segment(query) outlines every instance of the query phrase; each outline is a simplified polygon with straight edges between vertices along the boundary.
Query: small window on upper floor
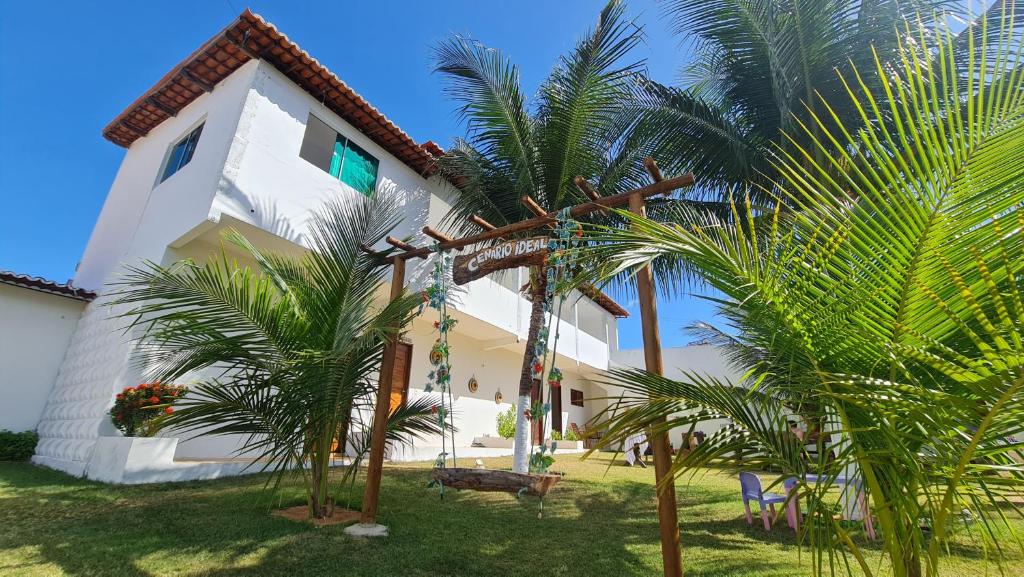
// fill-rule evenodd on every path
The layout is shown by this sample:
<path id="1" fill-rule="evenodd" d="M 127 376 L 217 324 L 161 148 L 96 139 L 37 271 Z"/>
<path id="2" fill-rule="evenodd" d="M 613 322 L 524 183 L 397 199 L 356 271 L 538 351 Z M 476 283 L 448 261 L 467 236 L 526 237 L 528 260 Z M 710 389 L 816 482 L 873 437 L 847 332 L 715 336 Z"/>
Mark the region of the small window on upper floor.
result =
<path id="1" fill-rule="evenodd" d="M 205 123 L 201 124 L 174 145 L 171 150 L 161 177 L 160 182 L 164 181 L 182 168 L 190 162 L 192 158 L 203 128 Z"/>
<path id="2" fill-rule="evenodd" d="M 582 391 L 575 389 L 570 389 L 570 401 L 571 405 L 579 407 L 584 407 L 584 394 Z"/>
<path id="3" fill-rule="evenodd" d="M 372 197 L 375 191 L 379 164 L 378 160 L 363 149 L 337 132 L 315 116 L 310 114 L 307 121 L 306 128 L 299 154 L 301 158 L 320 168 L 356 191 L 368 197 Z"/>

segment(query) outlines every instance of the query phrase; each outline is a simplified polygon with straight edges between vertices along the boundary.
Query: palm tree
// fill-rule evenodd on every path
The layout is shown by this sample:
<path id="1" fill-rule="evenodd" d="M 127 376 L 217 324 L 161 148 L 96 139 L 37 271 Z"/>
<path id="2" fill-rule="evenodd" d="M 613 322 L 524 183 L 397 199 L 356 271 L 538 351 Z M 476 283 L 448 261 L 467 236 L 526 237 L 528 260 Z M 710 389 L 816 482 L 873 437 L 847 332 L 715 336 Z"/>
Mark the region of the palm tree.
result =
<path id="1" fill-rule="evenodd" d="M 779 197 L 774 209 L 760 214 L 749 199 L 734 202 L 734 218 L 725 219 L 693 207 L 679 208 L 684 227 L 630 216 L 632 229 L 599 228 L 593 256 L 608 277 L 657 258 L 685 259 L 716 292 L 718 308 L 735 330 L 719 335 L 748 376 L 738 383 L 694 373 L 677 382 L 638 370 L 615 370 L 607 380 L 626 389 L 624 400 L 600 418 L 607 430 L 601 445 L 612 446 L 636 430 L 687 427 L 713 417 L 732 421 L 694 451 L 675 459 L 674 477 L 714 462 L 733 467 L 736 455 L 743 455 L 745 468 L 768 466 L 798 480 L 797 492 L 811 507 L 802 536 L 812 547 L 816 574 L 875 570 L 849 527 L 834 521 L 826 492 L 832 478 L 851 475 L 868 493 L 884 539 L 884 550 L 897 577 L 940 574 L 941 554 L 969 510 L 989 551 L 1001 552 L 1008 544 L 1000 532 L 1009 530 L 1003 510 L 1014 508 L 1008 497 L 1024 490 L 1024 325 L 1024 154 L 1024 78 L 1019 59 L 1024 49 L 1012 12 L 968 28 L 966 39 L 909 26 L 897 46 L 899 58 L 873 61 L 873 73 L 888 80 L 880 89 L 858 82 L 868 73 L 858 66 L 839 75 L 845 94 L 819 100 L 792 142 L 768 153 Z M 810 458 L 786 425 L 795 415 L 821 425 L 818 458 Z M 854 109 L 861 118 L 849 125 L 836 111 Z M 807 482 L 809 472 L 822 476 L 823 482 Z"/>
<path id="2" fill-rule="evenodd" d="M 637 150 L 622 141 L 622 118 L 633 77 L 639 72 L 641 63 L 627 60 L 632 49 L 641 41 L 641 31 L 625 17 L 623 4 L 612 0 L 602 10 L 596 26 L 561 60 L 541 86 L 535 104 L 529 107 L 520 83 L 518 69 L 499 52 L 467 38 L 455 37 L 439 44 L 435 50 L 436 69 L 448 81 L 447 93 L 461 105 L 458 111 L 467 124 L 467 137 L 459 140 L 437 163 L 442 173 L 458 185 L 458 194 L 445 223 L 460 232 L 474 231 L 467 218 L 476 215 L 499 227 L 534 215 L 525 209 L 520 198 L 529 194 L 544 210 L 553 211 L 590 200 L 573 185 L 574 176 L 582 176 L 595 184 L 599 195 L 620 192 L 639 180 L 643 173 Z M 526 473 L 529 436 L 526 414 L 532 382 L 531 355 L 544 319 L 543 303 L 546 275 L 536 266 L 530 272 L 529 294 L 533 303 L 519 387 L 514 469 Z"/>
<path id="3" fill-rule="evenodd" d="M 408 323 L 420 299 L 409 295 L 381 305 L 375 293 L 388 272 L 387 261 L 364 253 L 360 247 L 375 245 L 397 224 L 398 205 L 385 199 L 350 203 L 332 202 L 310 220 L 309 251 L 300 258 L 265 253 L 233 230 L 225 237 L 256 265 L 240 267 L 226 252 L 204 264 L 184 261 L 165 267 L 151 262 L 130 268 L 114 290 L 113 306 L 127 307 L 134 339 L 138 341 L 137 361 L 152 378 L 163 383 L 197 375 L 197 382 L 162 426 L 203 435 L 242 435 L 245 439 L 239 453 L 254 454 L 279 475 L 299 470 L 306 485 L 311 517 L 325 517 L 333 506 L 328 473 L 333 446 L 340 441 L 342 452 L 351 420 L 359 421 L 375 393 L 375 375 L 380 367 L 384 341 Z M 440 432 L 427 404 L 394 414 L 388 435 Z"/>
<path id="4" fill-rule="evenodd" d="M 851 129 L 861 120 L 858 111 L 841 100 L 846 90 L 834 71 L 862 70 L 861 80 L 873 91 L 884 76 L 874 75 L 873 59 L 876 53 L 886 66 L 898 59 L 896 25 L 908 19 L 930 25 L 940 9 L 958 4 L 947 0 L 664 0 L 664 11 L 674 32 L 691 48 L 692 59 L 681 73 L 681 86 L 671 86 L 648 79 L 638 79 L 634 93 L 632 140 L 654 148 L 652 153 L 668 173 L 694 172 L 700 178 L 687 197 L 696 201 L 723 202 L 735 188 L 750 185 L 755 201 L 766 201 L 777 176 L 769 151 L 779 146 L 789 148 L 791 137 L 822 160 L 820 153 L 810 146 L 808 138 L 821 134 L 815 123 L 808 134 L 796 129 L 815 115 L 831 127 L 836 121 Z M 820 109 L 818 94 L 834 105 L 835 120 Z"/>

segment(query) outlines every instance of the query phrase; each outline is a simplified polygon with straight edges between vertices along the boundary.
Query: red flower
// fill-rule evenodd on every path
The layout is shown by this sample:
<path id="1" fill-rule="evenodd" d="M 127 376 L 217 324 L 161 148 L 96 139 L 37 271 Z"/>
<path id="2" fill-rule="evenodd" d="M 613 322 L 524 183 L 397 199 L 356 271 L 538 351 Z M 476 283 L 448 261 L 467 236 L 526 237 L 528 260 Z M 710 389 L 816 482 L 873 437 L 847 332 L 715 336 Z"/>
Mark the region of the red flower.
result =
<path id="1" fill-rule="evenodd" d="M 438 410 L 438 409 L 437 405 L 433 405 L 431 408 L 431 412 L 432 414 L 436 414 Z"/>
<path id="2" fill-rule="evenodd" d="M 166 414 L 172 414 L 173 412 L 173 408 L 169 406 L 162 411 Z"/>
<path id="3" fill-rule="evenodd" d="M 154 395 L 148 399 L 151 404 L 158 404 L 160 403 L 160 399 L 159 397 Z"/>
<path id="4" fill-rule="evenodd" d="M 149 385 L 144 383 L 138 385 L 137 388 L 141 390 L 142 389 L 146 389 L 150 386 Z"/>
<path id="5" fill-rule="evenodd" d="M 583 232 L 582 228 L 578 229 L 577 229 L 575 234 L 576 234 L 577 237 L 582 237 L 584 233 Z"/>
<path id="6" fill-rule="evenodd" d="M 117 400 L 122 400 L 124 399 L 124 395 L 122 394 L 117 394 L 116 397 Z"/>
<path id="7" fill-rule="evenodd" d="M 440 327 L 440 322 L 438 321 L 434 321 L 433 324 L 434 328 L 437 329 Z"/>

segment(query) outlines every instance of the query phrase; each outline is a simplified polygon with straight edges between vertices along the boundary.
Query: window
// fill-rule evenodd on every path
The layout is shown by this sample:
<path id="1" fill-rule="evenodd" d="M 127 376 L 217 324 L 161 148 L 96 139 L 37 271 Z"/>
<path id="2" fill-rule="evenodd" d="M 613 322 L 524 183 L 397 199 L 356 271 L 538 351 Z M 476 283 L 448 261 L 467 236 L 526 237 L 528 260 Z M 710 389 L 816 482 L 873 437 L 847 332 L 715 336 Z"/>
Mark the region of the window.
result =
<path id="1" fill-rule="evenodd" d="M 204 124 L 200 124 L 185 137 L 173 146 L 170 153 L 162 175 L 160 181 L 164 181 L 189 163 L 192 158 L 203 128 Z"/>
<path id="2" fill-rule="evenodd" d="M 373 197 L 377 179 L 379 161 L 363 149 L 340 134 L 312 114 L 308 118 L 299 156 L 328 173 L 359 193 L 369 197 Z"/>
<path id="3" fill-rule="evenodd" d="M 570 389 L 570 399 L 571 405 L 579 407 L 584 407 L 584 396 L 582 391 L 574 389 Z"/>

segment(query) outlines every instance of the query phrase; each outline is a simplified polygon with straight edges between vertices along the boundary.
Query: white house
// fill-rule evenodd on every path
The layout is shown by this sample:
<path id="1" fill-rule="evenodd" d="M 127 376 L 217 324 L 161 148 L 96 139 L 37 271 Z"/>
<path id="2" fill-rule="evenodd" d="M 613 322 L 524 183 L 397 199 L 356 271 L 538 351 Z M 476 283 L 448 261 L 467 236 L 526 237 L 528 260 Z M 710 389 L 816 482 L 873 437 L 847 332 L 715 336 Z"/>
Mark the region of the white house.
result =
<path id="1" fill-rule="evenodd" d="M 76 301 L 60 329 L 67 334 L 51 343 L 60 353 L 38 351 L 38 359 L 9 358 L 5 347 L 0 363 L 37 363 L 32 383 L 40 440 L 34 462 L 75 474 L 110 480 L 133 481 L 209 477 L 238 471 L 237 463 L 225 462 L 239 445 L 237 439 L 201 437 L 165 446 L 158 462 L 132 476 L 111 471 L 109 437 L 118 435 L 107 416 L 115 393 L 143 379 L 130 363 L 132 347 L 103 295 L 125 266 L 146 259 L 166 264 L 188 257 L 201 261 L 220 250 L 220 235 L 229 228 L 239 230 L 258 246 L 282 252 L 301 253 L 309 214 L 327 199 L 359 199 L 361 195 L 392 194 L 403 202 L 406 217 L 396 236 L 412 236 L 420 246 L 431 242 L 417 236 L 424 225 L 438 226 L 449 205 L 453 188 L 431 172 L 431 159 L 442 152 L 433 142 L 417 143 L 326 68 L 262 18 L 247 10 L 143 93 L 104 129 L 105 138 L 127 149 L 73 280 L 76 287 L 99 294 L 95 301 Z M 530 308 L 517 289 L 526 282 L 523 270 L 468 283 L 455 309 L 459 323 L 450 339 L 460 455 L 510 454 L 510 449 L 471 447 L 478 438 L 496 435 L 496 417 L 516 395 Z M 571 299 L 564 314 L 556 362 L 565 375 L 561 394 L 551 400 L 554 410 L 548 425 L 567 430 L 572 422 L 582 426 L 601 406 L 600 401 L 583 400 L 609 396 L 592 378 L 607 368 L 617 345 L 616 319 L 627 312 L 603 293 Z M 413 323 L 401 352 L 408 360 L 395 377 L 395 387 L 412 397 L 421 394 L 429 370 L 428 353 L 436 336 L 430 315 L 425 315 Z M 433 459 L 441 439 L 432 439 L 392 456 L 397 459 Z M 407 274 L 412 289 L 423 288 L 430 265 L 419 260 Z M 0 421 L 0 427 L 29 428 L 35 418 L 28 414 L 14 427 Z M 14 387 L 5 371 L 2 387 Z M 471 377 L 479 384 L 475 391 L 468 389 Z M 49 391 L 44 408 L 39 391 Z"/>

